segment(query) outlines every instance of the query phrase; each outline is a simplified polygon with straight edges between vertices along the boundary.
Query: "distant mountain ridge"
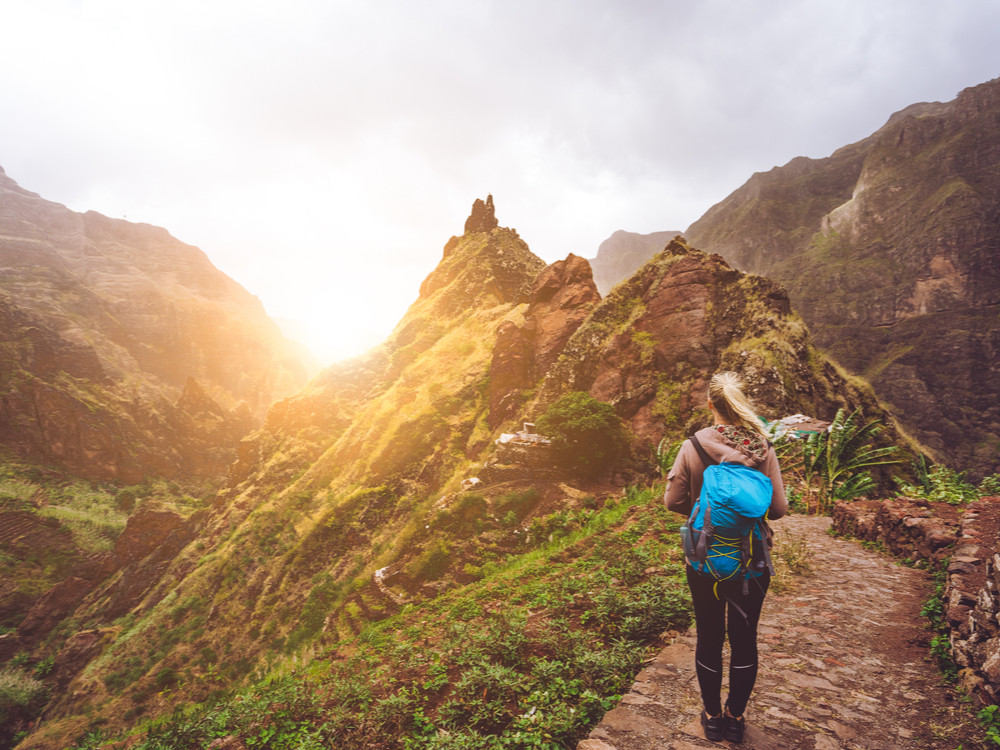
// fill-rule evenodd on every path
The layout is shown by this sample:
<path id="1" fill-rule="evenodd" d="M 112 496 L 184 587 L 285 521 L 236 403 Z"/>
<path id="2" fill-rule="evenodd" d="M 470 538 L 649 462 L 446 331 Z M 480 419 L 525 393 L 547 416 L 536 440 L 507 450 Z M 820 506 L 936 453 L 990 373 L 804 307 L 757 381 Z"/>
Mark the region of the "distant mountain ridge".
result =
<path id="1" fill-rule="evenodd" d="M 792 303 L 810 326 L 818 343 L 849 368 L 866 376 L 903 424 L 944 462 L 978 475 L 1000 471 L 1000 215 L 1000 78 L 965 90 L 952 102 L 916 104 L 897 113 L 876 133 L 821 160 L 796 158 L 786 165 L 755 176 L 688 228 L 687 237 L 699 247 L 722 255 L 739 268 L 764 274 L 787 286 Z"/>
<path id="2" fill-rule="evenodd" d="M 211 264 L 203 251 L 172 238 L 165 229 L 111 219 L 94 212 L 77 213 L 24 189 L 0 171 L 0 445 L 23 457 L 62 466 L 83 477 L 137 482 L 148 476 L 219 476 L 233 458 L 238 439 L 260 422 L 271 402 L 305 383 L 306 371 L 296 345 L 284 339 L 257 299 Z"/>
<path id="3" fill-rule="evenodd" d="M 594 283 L 602 296 L 606 296 L 618 282 L 629 277 L 665 247 L 670 240 L 681 232 L 664 231 L 644 234 L 618 230 L 600 244 L 597 256 L 589 261 L 593 271 Z"/>

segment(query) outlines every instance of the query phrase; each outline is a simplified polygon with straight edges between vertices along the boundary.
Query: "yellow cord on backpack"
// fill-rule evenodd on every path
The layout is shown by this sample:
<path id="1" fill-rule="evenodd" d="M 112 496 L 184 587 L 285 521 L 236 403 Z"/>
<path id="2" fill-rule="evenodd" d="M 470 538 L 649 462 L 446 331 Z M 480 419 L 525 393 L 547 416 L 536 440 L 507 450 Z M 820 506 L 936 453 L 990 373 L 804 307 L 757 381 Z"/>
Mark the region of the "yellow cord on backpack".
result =
<path id="1" fill-rule="evenodd" d="M 729 575 L 724 578 L 718 578 L 708 558 L 711 557 L 727 557 L 742 564 L 739 545 L 742 538 L 726 538 L 715 534 L 713 541 L 713 549 L 716 542 L 721 542 L 723 546 L 730 547 L 729 551 L 720 551 L 716 548 L 713 554 L 706 557 L 705 562 L 714 576 L 716 576 L 717 580 L 713 587 L 713 592 L 717 600 L 721 600 L 718 593 L 718 585 L 723 581 L 733 578 L 741 568 L 741 564 Z M 752 541 L 753 535 L 751 531 L 750 537 L 751 541 L 751 557 L 752 555 Z"/>

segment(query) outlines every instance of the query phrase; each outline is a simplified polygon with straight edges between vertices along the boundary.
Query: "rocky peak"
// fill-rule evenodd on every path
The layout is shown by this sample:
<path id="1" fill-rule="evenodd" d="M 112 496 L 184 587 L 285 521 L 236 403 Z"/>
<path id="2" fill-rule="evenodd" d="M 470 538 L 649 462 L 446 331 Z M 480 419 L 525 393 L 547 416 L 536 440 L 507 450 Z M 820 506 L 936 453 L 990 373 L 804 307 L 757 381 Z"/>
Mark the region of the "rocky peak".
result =
<path id="1" fill-rule="evenodd" d="M 471 214 L 466 221 L 464 229 L 465 234 L 484 232 L 488 232 L 497 227 L 499 223 L 495 217 L 495 213 L 492 195 L 490 193 L 484 203 L 481 199 L 475 199 L 472 208 Z"/>
<path id="2" fill-rule="evenodd" d="M 491 194 L 485 203 L 478 199 L 474 202 L 472 213 L 466 223 L 466 233 L 461 237 L 452 237 L 445 246 L 442 261 L 424 280 L 420 287 L 420 302 L 437 297 L 436 305 L 449 316 L 482 304 L 526 302 L 532 283 L 545 263 L 531 252 L 527 245 L 513 229 L 498 227 Z"/>
<path id="3" fill-rule="evenodd" d="M 543 270 L 535 280 L 530 293 L 530 302 L 526 317 L 526 330 L 533 342 L 535 373 L 542 373 L 555 361 L 572 335 L 601 298 L 593 279 L 590 264 L 583 258 L 571 254 L 564 260 L 555 262 Z"/>

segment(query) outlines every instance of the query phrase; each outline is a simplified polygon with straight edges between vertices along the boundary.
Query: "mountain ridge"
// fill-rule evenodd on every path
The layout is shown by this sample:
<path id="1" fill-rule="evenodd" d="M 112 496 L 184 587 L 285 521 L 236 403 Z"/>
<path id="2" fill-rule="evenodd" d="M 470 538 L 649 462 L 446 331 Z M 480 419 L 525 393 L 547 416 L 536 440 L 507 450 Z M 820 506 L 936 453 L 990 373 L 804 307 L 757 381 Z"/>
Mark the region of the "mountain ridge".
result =
<path id="1" fill-rule="evenodd" d="M 272 400 L 305 382 L 305 368 L 294 345 L 283 338 L 256 298 L 213 266 L 204 251 L 174 239 L 166 229 L 109 218 L 92 211 L 78 213 L 24 189 L 3 172 L 0 179 L 0 311 L 5 323 L 0 335 L 4 366 L 0 374 L 0 443 L 24 458 L 51 462 L 85 477 L 139 482 L 148 476 L 218 476 L 224 473 L 240 435 L 259 423 Z M 226 430 L 199 430 L 199 414 L 186 412 L 184 396 L 192 381 L 220 407 L 215 416 L 229 424 Z M 176 456 L 176 447 L 189 444 L 188 456 L 215 456 L 192 464 Z"/>
<path id="2" fill-rule="evenodd" d="M 681 232 L 664 231 L 644 234 L 618 230 L 600 244 L 595 258 L 588 260 L 592 268 L 596 286 L 602 296 L 606 296 L 618 281 L 629 277 L 656 254 L 666 246 L 670 239 L 681 234 Z"/>

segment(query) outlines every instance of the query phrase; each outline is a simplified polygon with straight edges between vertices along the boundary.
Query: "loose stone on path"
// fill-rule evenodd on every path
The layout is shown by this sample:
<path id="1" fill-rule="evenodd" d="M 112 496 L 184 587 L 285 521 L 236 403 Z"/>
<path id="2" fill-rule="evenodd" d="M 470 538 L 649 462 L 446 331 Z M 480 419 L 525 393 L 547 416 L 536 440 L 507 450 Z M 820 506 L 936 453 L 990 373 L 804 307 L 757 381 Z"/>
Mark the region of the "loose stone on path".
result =
<path id="1" fill-rule="evenodd" d="M 760 672 L 747 714 L 747 734 L 741 747 L 756 750 L 932 750 L 982 747 L 980 729 L 950 687 L 944 684 L 929 654 L 930 632 L 920 611 L 931 590 L 927 573 L 893 563 L 890 559 L 861 547 L 859 543 L 829 536 L 830 518 L 792 515 L 773 524 L 780 544 L 783 534 L 805 541 L 811 571 L 795 579 L 789 591 L 767 595 L 759 628 Z M 706 741 L 699 721 L 701 706 L 694 666 L 694 628 L 659 653 L 639 675 L 619 706 L 608 713 L 576 750 L 685 750 L 731 744 Z"/>

